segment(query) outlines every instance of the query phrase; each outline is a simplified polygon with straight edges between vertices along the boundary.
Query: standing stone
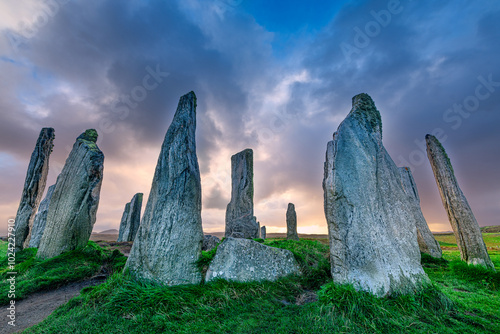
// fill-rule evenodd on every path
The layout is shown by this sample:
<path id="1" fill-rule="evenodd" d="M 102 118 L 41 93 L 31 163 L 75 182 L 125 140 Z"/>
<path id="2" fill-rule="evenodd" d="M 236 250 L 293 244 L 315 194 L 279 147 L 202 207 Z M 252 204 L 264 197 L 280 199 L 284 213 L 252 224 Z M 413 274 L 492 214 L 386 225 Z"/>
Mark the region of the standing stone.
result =
<path id="1" fill-rule="evenodd" d="M 96 218 L 103 175 L 103 169 L 104 155 L 96 144 L 98 135 L 95 129 L 89 129 L 78 137 L 56 182 L 54 192 L 50 201 L 47 216 L 46 226 L 42 236 L 37 254 L 38 258 L 51 258 L 66 252 L 87 246 Z"/>
<path id="2" fill-rule="evenodd" d="M 261 229 L 260 238 L 262 239 L 266 239 L 266 226 L 262 226 Z"/>
<path id="3" fill-rule="evenodd" d="M 125 209 L 123 213 L 120 225 L 119 234 L 117 241 L 120 242 L 127 242 L 134 241 L 136 235 L 140 225 L 140 218 L 142 205 L 143 195 L 142 193 L 135 194 L 130 202 L 126 204 Z"/>
<path id="4" fill-rule="evenodd" d="M 55 187 L 55 183 L 54 185 L 50 186 L 44 199 L 41 201 L 38 212 L 35 217 L 32 230 L 31 236 L 28 247 L 38 248 L 46 225 L 48 209 Z"/>
<path id="5" fill-rule="evenodd" d="M 289 202 L 286 214 L 287 232 L 287 240 L 294 240 L 299 241 L 299 237 L 297 231 L 297 217 L 294 204 L 290 203 Z"/>
<path id="6" fill-rule="evenodd" d="M 488 254 L 479 226 L 471 209 L 465 197 L 458 184 L 449 158 L 440 142 L 433 135 L 426 135 L 427 153 L 441 197 L 444 206 L 447 212 L 449 220 L 454 232 L 462 260 L 470 264 L 486 266 L 494 269 L 494 266 Z"/>
<path id="7" fill-rule="evenodd" d="M 332 275 L 334 282 L 341 284 L 352 284 L 358 289 L 368 291 L 379 296 L 395 293 L 411 293 L 420 288 L 428 279 L 420 264 L 420 253 L 417 241 L 415 216 L 410 202 L 402 187 L 399 170 L 385 149 L 382 143 L 382 126 L 380 114 L 371 98 L 366 94 L 361 94 L 354 97 L 352 110 L 338 128 L 327 148 L 323 183 L 326 217 L 329 231 Z"/>
<path id="8" fill-rule="evenodd" d="M 49 166 L 49 158 L 52 151 L 55 133 L 53 128 L 43 128 L 40 133 L 33 152 L 32 153 L 26 176 L 20 203 L 17 212 L 15 220 L 15 251 L 20 251 L 26 246 L 29 241 L 34 218 L 43 195 L 45 189 Z"/>
<path id="9" fill-rule="evenodd" d="M 225 231 L 225 237 L 242 238 L 258 238 L 259 234 L 259 228 L 254 214 L 253 199 L 254 192 L 253 179 L 253 152 L 250 148 L 231 156 L 232 178 L 232 183 L 231 200 L 227 207 L 225 220 L 226 224 Z"/>
<path id="10" fill-rule="evenodd" d="M 408 197 L 409 200 L 412 205 L 413 210 L 417 223 L 416 227 L 417 229 L 417 239 L 420 250 L 420 252 L 428 254 L 436 258 L 442 258 L 442 251 L 438 242 L 437 242 L 429 228 L 421 210 L 419 194 L 418 193 L 417 187 L 409 167 L 399 167 L 403 188 Z"/>
<path id="11" fill-rule="evenodd" d="M 207 271 L 205 280 L 208 282 L 217 279 L 223 279 L 231 281 L 243 282 L 260 281 L 274 281 L 282 277 L 295 274 L 300 275 L 300 268 L 291 251 L 267 246 L 253 240 L 238 238 L 226 238 L 218 247 L 215 257 L 211 262 Z"/>
<path id="12" fill-rule="evenodd" d="M 214 248 L 220 243 L 220 239 L 216 236 L 212 235 L 204 235 L 203 243 L 202 248 L 203 251 L 209 251 Z"/>
<path id="13" fill-rule="evenodd" d="M 201 254 L 203 238 L 201 211 L 201 189 L 200 174 L 196 150 L 195 134 L 196 126 L 196 97 L 193 91 L 181 97 L 174 117 L 165 137 L 158 160 L 149 197 L 142 220 L 128 259 L 126 266 L 135 277 L 155 281 L 169 285 L 196 284 L 201 282 L 202 276 L 197 268 L 196 263 Z"/>

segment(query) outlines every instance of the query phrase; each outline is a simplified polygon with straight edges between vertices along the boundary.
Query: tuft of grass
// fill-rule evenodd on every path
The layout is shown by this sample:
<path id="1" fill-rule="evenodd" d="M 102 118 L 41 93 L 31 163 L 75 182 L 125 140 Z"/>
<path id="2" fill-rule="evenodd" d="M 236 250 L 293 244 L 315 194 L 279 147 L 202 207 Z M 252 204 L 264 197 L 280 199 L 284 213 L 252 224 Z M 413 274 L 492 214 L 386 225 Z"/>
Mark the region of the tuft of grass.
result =
<path id="1" fill-rule="evenodd" d="M 425 268 L 445 268 L 448 266 L 448 262 L 446 259 L 442 258 L 437 258 L 433 257 L 428 254 L 424 253 L 421 253 L 421 265 Z"/>
<path id="2" fill-rule="evenodd" d="M 318 293 L 319 301 L 324 304 L 329 305 L 340 312 L 344 316 L 364 324 L 379 325 L 384 326 L 383 322 L 377 323 L 378 320 L 386 318 L 398 313 L 402 316 L 416 316 L 420 312 L 424 312 L 429 316 L 437 316 L 452 311 L 454 308 L 453 302 L 433 285 L 427 285 L 415 295 L 408 295 L 390 296 L 382 298 L 378 298 L 372 294 L 364 291 L 357 291 L 351 284 L 340 285 L 332 282 L 323 286 Z"/>
<path id="3" fill-rule="evenodd" d="M 208 251 L 202 251 L 201 254 L 200 258 L 196 261 L 196 265 L 198 269 L 203 276 L 204 276 L 210 264 L 214 257 L 215 257 L 218 245 L 212 249 Z"/>
<path id="4" fill-rule="evenodd" d="M 16 265 L 13 271 L 7 267 L 7 259 L 5 258 L 0 261 L 0 305 L 8 303 L 11 298 L 8 298 L 9 284 L 6 279 L 10 277 L 7 273 L 12 271 L 16 272 L 16 287 L 15 300 L 20 300 L 32 293 L 43 290 L 54 289 L 66 284 L 88 278 L 100 272 L 105 274 L 109 274 L 121 270 L 125 264 L 126 258 L 117 250 L 112 252 L 105 250 L 90 240 L 88 245 L 84 248 L 64 253 L 54 258 L 43 260 L 36 258 L 37 248 L 29 248 L 16 253 Z"/>
<path id="5" fill-rule="evenodd" d="M 301 269 L 302 275 L 300 279 L 303 286 L 307 289 L 315 290 L 324 284 L 331 280 L 331 269 L 329 257 L 329 246 L 323 244 L 316 240 L 302 240 L 298 241 L 290 240 L 276 240 L 270 239 L 265 242 L 266 245 L 279 248 L 286 249 L 292 252 Z"/>
<path id="6" fill-rule="evenodd" d="M 455 309 L 453 302 L 435 286 L 428 285 L 415 295 L 403 295 L 378 298 L 368 292 L 358 291 L 351 285 L 339 285 L 332 282 L 322 287 L 318 294 L 319 302 L 330 308 L 342 318 L 352 322 L 354 331 L 367 332 L 418 332 L 425 329 L 427 324 L 432 323 L 439 332 L 443 332 L 445 328 L 445 320 L 450 319 Z M 413 319 L 412 323 L 408 324 L 409 319 Z"/>
<path id="7" fill-rule="evenodd" d="M 466 280 L 469 282 L 474 282 L 479 283 L 491 290 L 500 290 L 500 272 L 497 272 L 489 268 L 482 266 L 478 266 L 470 265 L 462 261 L 455 260 L 449 264 L 452 274 L 459 278 Z"/>

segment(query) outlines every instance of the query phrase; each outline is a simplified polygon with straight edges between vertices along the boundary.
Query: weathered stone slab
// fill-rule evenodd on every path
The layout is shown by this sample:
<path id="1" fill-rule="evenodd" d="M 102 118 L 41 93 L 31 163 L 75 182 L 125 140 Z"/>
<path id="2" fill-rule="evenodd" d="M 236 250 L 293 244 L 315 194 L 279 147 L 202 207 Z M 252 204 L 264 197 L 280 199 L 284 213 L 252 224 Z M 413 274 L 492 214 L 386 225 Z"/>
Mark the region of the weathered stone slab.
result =
<path id="1" fill-rule="evenodd" d="M 50 186 L 44 199 L 41 201 L 38 212 L 35 217 L 33 225 L 31 236 L 28 247 L 38 248 L 46 225 L 47 215 L 50 202 L 55 188 L 55 184 Z"/>
<path id="2" fill-rule="evenodd" d="M 204 235 L 204 238 L 202 248 L 203 251 L 208 251 L 214 248 L 220 243 L 220 239 L 216 236 L 212 235 Z"/>
<path id="3" fill-rule="evenodd" d="M 28 246 L 29 241 L 34 219 L 45 189 L 49 166 L 49 158 L 52 151 L 55 133 L 53 128 L 43 128 L 40 133 L 33 152 L 30 159 L 20 203 L 17 212 L 15 220 L 15 251 L 19 251 Z"/>
<path id="4" fill-rule="evenodd" d="M 287 250 L 266 246 L 258 242 L 252 240 L 239 238 L 227 238 L 218 246 L 216 255 L 210 264 L 206 276 L 207 282 L 217 279 L 223 279 L 231 281 L 243 282 L 260 281 L 274 281 L 282 277 L 294 274 L 300 274 L 300 269 L 292 253 Z"/>
<path id="5" fill-rule="evenodd" d="M 50 201 L 47 216 L 46 226 L 40 242 L 37 257 L 42 258 L 50 258 L 75 249 L 85 247 L 90 237 L 96 218 L 103 175 L 103 169 L 104 155 L 96 144 L 98 134 L 95 130 L 91 129 L 81 134 L 77 139 L 56 182 L 54 192 Z"/>
<path id="6" fill-rule="evenodd" d="M 143 195 L 144 194 L 140 193 L 135 194 L 130 202 L 126 204 L 122 217 L 120 225 L 119 234 L 117 241 L 120 242 L 134 241 L 136 235 L 140 225 L 140 220 L 142 205 Z"/>
<path id="7" fill-rule="evenodd" d="M 253 152 L 250 148 L 236 154 L 231 157 L 231 169 L 232 183 L 231 200 L 227 207 L 225 223 L 225 237 L 244 238 L 257 238 L 260 232 L 254 212 L 253 197 L 254 193 L 253 178 Z"/>
<path id="8" fill-rule="evenodd" d="M 286 214 L 287 232 L 287 240 L 294 240 L 299 241 L 299 237 L 297 231 L 297 217 L 294 204 L 289 202 Z"/>
<path id="9" fill-rule="evenodd" d="M 149 197 L 138 233 L 135 238 L 126 266 L 135 277 L 159 282 L 169 285 L 196 284 L 201 282 L 202 277 L 195 264 L 201 254 L 203 239 L 201 212 L 201 189 L 200 174 L 196 150 L 195 134 L 196 126 L 196 97 L 193 91 L 180 98 L 176 113 L 164 139 L 157 165 Z"/>
<path id="10" fill-rule="evenodd" d="M 446 152 L 437 138 L 431 135 L 426 135 L 427 151 L 428 156 L 442 200 L 443 204 L 448 215 L 449 220 L 454 232 L 462 260 L 470 264 L 485 266 L 494 269 L 494 266 L 488 254 L 478 223 L 466 198 L 460 188 L 456 179 L 452 165 Z"/>
<path id="11" fill-rule="evenodd" d="M 404 190 L 407 195 L 409 200 L 412 205 L 414 215 L 416 219 L 417 237 L 418 244 L 421 252 L 428 254 L 436 258 L 442 258 L 442 251 L 439 244 L 434 237 L 434 236 L 429 228 L 421 210 L 420 200 L 416 184 L 411 171 L 409 167 L 400 167 L 401 182 Z"/>
<path id="12" fill-rule="evenodd" d="M 262 226 L 261 229 L 260 238 L 265 239 L 266 239 L 266 226 Z"/>
<path id="13" fill-rule="evenodd" d="M 357 288 L 381 296 L 396 292 L 403 293 L 410 293 L 421 287 L 422 283 L 428 279 L 420 264 L 420 253 L 417 241 L 416 220 L 410 203 L 402 187 L 399 171 L 382 144 L 382 126 L 380 114 L 371 98 L 366 94 L 361 94 L 354 97 L 352 110 L 338 128 L 327 148 L 323 186 L 325 203 L 325 214 L 327 219 L 329 232 L 332 273 L 334 282 L 352 284 Z"/>

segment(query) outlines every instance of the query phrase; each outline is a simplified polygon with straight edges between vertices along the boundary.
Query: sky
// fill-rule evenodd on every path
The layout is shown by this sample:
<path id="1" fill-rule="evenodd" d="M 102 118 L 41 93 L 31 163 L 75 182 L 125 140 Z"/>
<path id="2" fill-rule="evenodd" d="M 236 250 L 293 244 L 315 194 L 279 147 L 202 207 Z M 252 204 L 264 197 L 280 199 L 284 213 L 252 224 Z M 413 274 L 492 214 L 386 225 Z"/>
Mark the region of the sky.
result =
<path id="1" fill-rule="evenodd" d="M 56 133 L 47 186 L 54 184 L 74 142 L 85 129 L 94 128 L 99 132 L 98 144 L 105 156 L 104 175 L 95 231 L 118 228 L 125 204 L 138 192 L 144 192 L 144 209 L 161 146 L 180 97 L 193 89 L 198 97 L 196 141 L 202 182 L 202 215 L 204 232 L 224 231 L 225 208 L 230 199 L 230 156 L 248 147 L 254 150 L 255 215 L 268 232 L 286 232 L 285 214 L 289 201 L 296 205 L 299 233 L 328 233 L 323 208 L 322 183 L 326 144 L 350 110 L 352 97 L 362 92 L 370 94 L 382 116 L 384 145 L 397 165 L 411 167 L 420 193 L 422 210 L 432 231 L 451 231 L 425 151 L 425 134 L 436 134 L 448 152 L 459 183 L 481 227 L 500 224 L 500 144 L 500 2 L 493 0 L 420 0 L 310 1 L 236 0 L 99 0 L 0 0 L 0 234 L 6 233 L 8 220 L 16 215 L 31 154 L 42 127 L 53 127 Z"/>

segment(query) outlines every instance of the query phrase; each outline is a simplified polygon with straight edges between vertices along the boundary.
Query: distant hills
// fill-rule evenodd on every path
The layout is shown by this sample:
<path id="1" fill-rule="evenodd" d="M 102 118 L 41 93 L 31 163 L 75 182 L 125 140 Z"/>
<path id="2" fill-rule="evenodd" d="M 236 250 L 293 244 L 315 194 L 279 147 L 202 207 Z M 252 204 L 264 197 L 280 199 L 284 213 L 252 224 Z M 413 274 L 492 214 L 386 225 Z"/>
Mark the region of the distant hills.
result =
<path id="1" fill-rule="evenodd" d="M 500 225 L 496 225 L 494 226 L 490 226 L 482 227 L 480 228 L 483 233 L 500 233 Z"/>
<path id="2" fill-rule="evenodd" d="M 120 232 L 116 229 L 108 229 L 110 230 L 106 230 L 101 232 L 95 232 L 93 233 L 102 234 L 117 234 Z"/>
<path id="3" fill-rule="evenodd" d="M 481 231 L 484 233 L 500 233 L 500 225 L 491 226 L 481 227 Z M 321 238 L 327 238 L 327 235 L 315 235 L 299 234 L 301 237 L 314 239 Z M 286 233 L 268 233 L 268 238 L 286 238 Z M 116 229 L 110 229 L 105 231 L 97 232 L 93 232 L 93 234 L 117 234 L 120 232 Z M 204 233 L 207 234 L 217 235 L 220 239 L 224 236 L 224 232 L 214 232 L 210 233 Z M 433 234 L 452 234 L 452 231 L 448 231 L 446 232 L 436 232 Z"/>

